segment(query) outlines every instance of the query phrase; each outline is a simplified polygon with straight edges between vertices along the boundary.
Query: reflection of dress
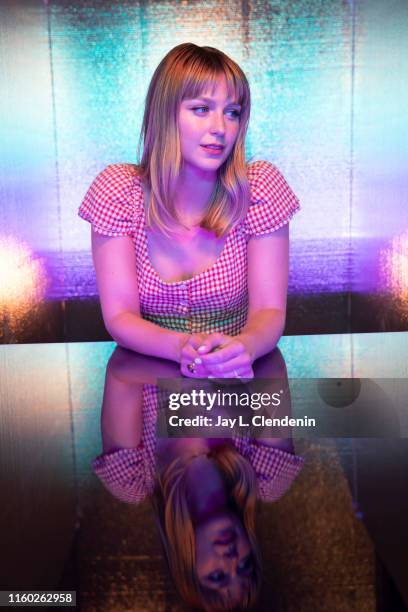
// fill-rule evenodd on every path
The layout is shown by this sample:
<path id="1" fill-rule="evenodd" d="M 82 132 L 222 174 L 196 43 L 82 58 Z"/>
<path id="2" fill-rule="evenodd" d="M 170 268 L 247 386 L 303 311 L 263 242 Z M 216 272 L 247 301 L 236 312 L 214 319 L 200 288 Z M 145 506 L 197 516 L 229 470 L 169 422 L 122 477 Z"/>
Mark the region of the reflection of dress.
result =
<path id="1" fill-rule="evenodd" d="M 230 232 L 221 253 L 213 265 L 203 272 L 187 280 L 175 282 L 164 282 L 158 275 L 149 260 L 145 224 L 143 193 L 140 179 L 136 174 L 136 167 L 129 164 L 110 165 L 98 175 L 90 187 L 79 209 L 79 215 L 91 223 L 96 232 L 109 236 L 132 235 L 136 254 L 136 260 L 140 306 L 142 317 L 168 329 L 188 333 L 217 331 L 231 335 L 238 334 L 246 322 L 248 305 L 247 276 L 247 242 L 250 237 L 269 233 L 285 225 L 299 208 L 298 200 L 279 171 L 269 162 L 259 161 L 248 165 L 247 173 L 251 192 L 251 199 L 248 213 L 238 226 Z"/>
<path id="2" fill-rule="evenodd" d="M 153 385 L 144 385 L 143 392 L 143 429 L 141 442 L 137 448 L 117 450 L 97 457 L 93 463 L 93 469 L 109 491 L 116 497 L 125 502 L 137 504 L 153 492 L 156 475 L 156 432 L 157 406 L 160 401 L 168 399 L 168 392 L 159 389 Z M 275 501 L 287 491 L 302 468 L 303 458 L 275 448 L 262 445 L 262 440 L 258 441 L 238 434 L 231 438 L 232 443 L 240 454 L 251 463 L 257 477 L 259 496 L 263 501 Z"/>

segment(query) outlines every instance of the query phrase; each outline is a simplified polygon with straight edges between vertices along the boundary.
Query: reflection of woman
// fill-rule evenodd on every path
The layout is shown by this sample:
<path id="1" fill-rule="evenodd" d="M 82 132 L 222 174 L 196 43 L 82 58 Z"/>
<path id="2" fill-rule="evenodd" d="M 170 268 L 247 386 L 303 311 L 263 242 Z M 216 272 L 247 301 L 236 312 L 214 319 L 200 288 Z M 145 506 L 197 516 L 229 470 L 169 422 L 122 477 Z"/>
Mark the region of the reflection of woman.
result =
<path id="1" fill-rule="evenodd" d="M 250 110 L 250 94 L 247 79 L 238 65 L 219 50 L 186 43 L 173 48 L 156 69 L 148 90 L 142 130 L 144 146 L 140 165 L 115 164 L 108 167 L 94 180 L 79 210 L 80 216 L 92 223 L 92 250 L 105 326 L 119 345 L 137 352 L 177 361 L 184 376 L 251 377 L 254 360 L 272 350 L 281 336 L 285 320 L 288 266 L 288 222 L 299 206 L 297 199 L 278 170 L 266 160 L 245 164 L 245 140 Z"/>
<path id="2" fill-rule="evenodd" d="M 185 439 L 181 441 L 169 440 L 159 452 L 158 479 L 153 498 L 159 520 L 161 538 L 170 570 L 174 580 L 183 599 L 194 607 L 208 609 L 232 609 L 239 604 L 244 609 L 255 603 L 259 591 L 261 578 L 259 553 L 255 533 L 255 505 L 257 493 L 256 475 L 250 462 L 243 458 L 232 444 L 225 440 Z"/>
<path id="3" fill-rule="evenodd" d="M 242 608 L 248 607 L 255 601 L 260 585 L 260 567 L 258 547 L 255 536 L 255 500 L 275 501 L 285 493 L 301 469 L 303 460 L 294 454 L 291 440 L 256 440 L 234 433 L 230 439 L 163 439 L 155 437 L 159 403 L 168 396 L 168 392 L 155 386 L 156 379 L 171 379 L 177 375 L 177 365 L 167 361 L 156 360 L 117 348 L 108 364 L 105 387 L 102 416 L 103 454 L 94 461 L 94 470 L 105 485 L 116 497 L 129 503 L 139 503 L 148 495 L 156 509 L 162 542 L 170 570 L 181 595 L 190 605 L 207 609 L 228 609 L 239 603 Z M 257 363 L 255 374 L 264 377 L 286 378 L 286 370 L 281 354 L 277 350 Z"/>

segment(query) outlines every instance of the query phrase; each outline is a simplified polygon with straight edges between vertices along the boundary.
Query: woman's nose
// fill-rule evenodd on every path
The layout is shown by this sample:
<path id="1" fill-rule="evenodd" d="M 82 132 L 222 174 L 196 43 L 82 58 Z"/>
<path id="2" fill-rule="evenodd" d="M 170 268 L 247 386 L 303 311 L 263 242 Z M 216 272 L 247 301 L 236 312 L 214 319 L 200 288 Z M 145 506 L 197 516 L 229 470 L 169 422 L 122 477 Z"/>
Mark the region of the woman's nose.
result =
<path id="1" fill-rule="evenodd" d="M 222 114 L 214 113 L 213 115 L 211 127 L 211 133 L 213 133 L 224 134 L 225 130 L 225 122 L 224 115 Z"/>
<path id="2" fill-rule="evenodd" d="M 223 553 L 223 556 L 227 558 L 233 558 L 238 556 L 238 552 L 237 550 L 236 543 L 234 542 L 228 545 Z"/>

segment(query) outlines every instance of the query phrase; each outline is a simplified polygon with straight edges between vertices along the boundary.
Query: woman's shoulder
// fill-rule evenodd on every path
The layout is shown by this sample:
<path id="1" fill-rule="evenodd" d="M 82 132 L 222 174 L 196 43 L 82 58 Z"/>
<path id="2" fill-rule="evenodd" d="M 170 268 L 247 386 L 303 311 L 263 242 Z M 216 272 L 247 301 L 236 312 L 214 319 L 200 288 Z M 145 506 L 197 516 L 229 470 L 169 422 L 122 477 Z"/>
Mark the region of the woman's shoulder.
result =
<path id="1" fill-rule="evenodd" d="M 298 199 L 290 187 L 280 170 L 271 162 L 263 160 L 258 160 L 247 164 L 247 174 L 250 190 L 250 205 L 243 226 L 244 233 L 249 236 L 260 235 L 272 232 L 280 228 L 287 223 L 300 208 Z"/>
<path id="2" fill-rule="evenodd" d="M 96 190 L 106 190 L 108 195 L 113 194 L 118 191 L 123 192 L 132 190 L 135 186 L 140 188 L 141 184 L 140 171 L 138 166 L 128 163 L 115 163 L 107 166 L 97 175 L 92 184 Z"/>
<path id="3" fill-rule="evenodd" d="M 107 166 L 98 174 L 91 184 L 79 208 L 78 213 L 80 217 L 91 223 L 96 232 L 110 236 L 130 235 L 134 232 L 136 219 L 140 218 L 143 208 L 143 193 L 139 168 L 133 164 L 125 163 L 115 163 Z"/>
<path id="4" fill-rule="evenodd" d="M 250 180 L 269 172 L 272 173 L 277 170 L 275 165 L 269 161 L 265 160 L 253 160 L 247 163 L 247 171 L 248 179 Z"/>
<path id="5" fill-rule="evenodd" d="M 269 161 L 263 160 L 256 160 L 247 164 L 247 174 L 252 196 L 257 190 L 261 192 L 264 190 L 276 190 L 287 184 L 283 175 L 275 165 Z"/>
<path id="6" fill-rule="evenodd" d="M 152 494 L 154 488 L 155 476 L 154 465 L 144 446 L 140 446 L 136 448 L 128 448 L 118 449 L 111 452 L 102 454 L 92 461 L 92 466 L 93 470 L 96 475 L 111 494 L 123 502 L 135 504 L 142 502 L 147 496 Z"/>
<path id="7" fill-rule="evenodd" d="M 233 441 L 238 451 L 253 467 L 257 479 L 260 498 L 264 501 L 275 501 L 284 495 L 289 489 L 302 470 L 304 462 L 304 458 L 285 449 L 263 443 L 262 439 L 238 439 Z"/>

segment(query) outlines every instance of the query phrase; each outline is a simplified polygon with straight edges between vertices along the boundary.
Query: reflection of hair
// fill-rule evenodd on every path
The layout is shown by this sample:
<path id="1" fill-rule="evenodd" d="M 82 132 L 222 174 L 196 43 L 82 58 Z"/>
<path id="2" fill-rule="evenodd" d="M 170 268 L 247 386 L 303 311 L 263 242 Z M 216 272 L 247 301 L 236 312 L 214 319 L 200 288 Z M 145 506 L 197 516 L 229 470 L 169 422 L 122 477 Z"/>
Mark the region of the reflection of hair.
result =
<path id="1" fill-rule="evenodd" d="M 190 606 L 207 610 L 229 610 L 250 608 L 255 602 L 259 594 L 261 578 L 260 565 L 260 556 L 255 533 L 255 510 L 257 494 L 257 481 L 252 467 L 231 445 L 227 444 L 213 450 L 209 455 L 214 459 L 224 479 L 228 496 L 235 508 L 237 515 L 241 520 L 249 541 L 254 562 L 254 569 L 249 578 L 247 590 L 239 601 L 235 601 L 220 592 L 202 587 L 199 582 L 195 567 L 196 552 L 193 522 L 188 503 L 187 466 L 191 460 L 179 457 L 170 464 L 161 475 L 155 488 L 154 503 L 158 517 L 160 535 L 170 571 L 181 596 Z"/>
<path id="2" fill-rule="evenodd" d="M 212 47 L 200 47 L 191 43 L 185 43 L 175 47 L 165 56 L 156 69 L 151 80 L 146 99 L 141 135 L 144 141 L 142 158 L 140 164 L 140 174 L 150 188 L 150 201 L 146 203 L 146 217 L 148 225 L 155 227 L 169 235 L 177 231 L 181 224 L 173 205 L 173 197 L 182 162 L 178 129 L 178 113 L 182 99 L 199 97 L 207 88 L 213 88 L 218 78 L 224 74 L 227 82 L 229 96 L 236 95 L 241 108 L 238 136 L 230 155 L 218 171 L 218 177 L 202 227 L 215 232 L 217 236 L 226 235 L 246 214 L 250 196 L 249 186 L 246 174 L 245 153 L 245 139 L 250 113 L 250 92 L 248 82 L 242 70 L 235 62 L 222 52 Z"/>

